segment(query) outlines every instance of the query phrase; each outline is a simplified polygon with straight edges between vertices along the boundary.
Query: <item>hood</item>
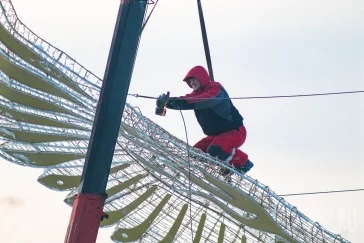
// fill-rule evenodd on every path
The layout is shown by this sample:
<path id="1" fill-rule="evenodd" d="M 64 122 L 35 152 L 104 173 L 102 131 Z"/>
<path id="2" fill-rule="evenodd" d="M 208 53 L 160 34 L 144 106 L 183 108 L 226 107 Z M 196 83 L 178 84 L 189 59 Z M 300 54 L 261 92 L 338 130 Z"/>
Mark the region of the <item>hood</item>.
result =
<path id="1" fill-rule="evenodd" d="M 184 78 L 184 79 L 182 80 L 186 82 L 188 78 L 194 77 L 200 81 L 202 87 L 206 87 L 211 81 L 209 75 L 207 71 L 204 67 L 200 66 L 195 66 L 190 70 Z M 191 87 L 189 84 L 188 85 Z"/>

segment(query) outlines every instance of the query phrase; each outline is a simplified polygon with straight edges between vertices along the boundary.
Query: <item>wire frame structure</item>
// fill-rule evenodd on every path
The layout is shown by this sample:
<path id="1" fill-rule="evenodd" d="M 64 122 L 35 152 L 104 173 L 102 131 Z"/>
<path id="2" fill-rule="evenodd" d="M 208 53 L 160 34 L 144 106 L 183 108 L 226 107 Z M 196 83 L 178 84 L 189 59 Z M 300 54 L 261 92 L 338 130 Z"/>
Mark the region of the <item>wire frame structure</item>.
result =
<path id="1" fill-rule="evenodd" d="M 143 115 L 138 109 L 127 103 L 124 111 L 107 186 L 107 197 L 104 210 L 110 217 L 101 221 L 101 227 L 115 227 L 110 239 L 115 242 L 261 242 L 279 242 L 348 243 L 342 237 L 330 232 L 298 211 L 295 207 L 286 202 L 267 187 L 249 176 L 237 173 L 232 174 L 229 184 L 218 172 L 224 165 L 218 160 L 187 145 Z M 7 161 L 29 167 L 44 168 L 44 172 L 39 176 L 38 182 L 54 191 L 70 191 L 64 201 L 71 207 L 79 185 L 102 80 L 73 59 L 35 34 L 19 20 L 11 2 L 0 0 L 0 138 L 3 142 L 0 146 L 0 156 Z"/>

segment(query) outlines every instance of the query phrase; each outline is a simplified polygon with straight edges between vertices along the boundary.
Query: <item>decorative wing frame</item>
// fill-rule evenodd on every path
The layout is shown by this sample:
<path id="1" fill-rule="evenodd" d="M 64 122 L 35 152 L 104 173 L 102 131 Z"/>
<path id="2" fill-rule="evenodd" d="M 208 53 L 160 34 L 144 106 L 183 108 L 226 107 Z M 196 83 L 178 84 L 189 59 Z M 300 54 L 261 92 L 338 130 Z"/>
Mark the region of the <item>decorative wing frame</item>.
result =
<path id="1" fill-rule="evenodd" d="M 347 243 L 348 241 L 328 231 L 302 214 L 264 185 L 246 175 L 233 174 L 231 184 L 227 184 L 218 172 L 221 162 L 188 146 L 184 143 L 142 115 L 138 109 L 126 103 L 107 186 L 107 197 L 104 209 L 110 217 L 101 221 L 101 227 L 116 227 L 111 239 L 116 242 L 133 242 L 139 240 L 143 242 L 208 242 L 308 242 Z M 45 168 L 37 181 L 52 190 L 70 192 L 64 202 L 71 206 L 79 184 L 102 80 L 97 77 L 69 56 L 36 35 L 19 20 L 10 1 L 0 0 L 0 137 L 4 142 L 0 147 L 0 156 L 6 160 L 23 166 Z"/>

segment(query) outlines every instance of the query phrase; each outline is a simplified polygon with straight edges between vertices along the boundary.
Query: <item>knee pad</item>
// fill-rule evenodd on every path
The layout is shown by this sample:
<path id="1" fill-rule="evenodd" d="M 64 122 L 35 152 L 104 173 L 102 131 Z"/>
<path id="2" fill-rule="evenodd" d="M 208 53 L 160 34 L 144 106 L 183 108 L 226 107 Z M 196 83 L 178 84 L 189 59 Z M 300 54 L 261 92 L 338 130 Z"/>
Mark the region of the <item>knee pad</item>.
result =
<path id="1" fill-rule="evenodd" d="M 216 157 L 221 160 L 226 160 L 230 155 L 230 154 L 222 150 L 220 146 L 214 145 L 210 146 L 209 146 L 207 150 L 207 153 L 211 155 L 212 157 Z"/>

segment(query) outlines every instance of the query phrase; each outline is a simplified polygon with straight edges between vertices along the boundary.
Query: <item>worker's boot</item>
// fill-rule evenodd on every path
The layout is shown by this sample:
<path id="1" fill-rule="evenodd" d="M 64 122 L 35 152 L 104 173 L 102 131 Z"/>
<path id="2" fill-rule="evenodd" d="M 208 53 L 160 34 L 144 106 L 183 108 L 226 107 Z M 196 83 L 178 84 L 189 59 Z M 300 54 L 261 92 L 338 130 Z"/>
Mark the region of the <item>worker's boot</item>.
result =
<path id="1" fill-rule="evenodd" d="M 246 173 L 251 170 L 254 166 L 254 165 L 249 159 L 246 164 L 242 167 L 238 168 L 235 168 L 236 170 L 241 171 L 244 173 Z"/>
<path id="2" fill-rule="evenodd" d="M 254 165 L 249 159 L 246 164 L 244 166 L 240 167 L 234 167 L 233 169 L 243 174 L 244 174 L 251 170 L 251 167 L 252 169 Z M 221 168 L 220 170 L 220 174 L 224 176 L 227 176 L 233 173 L 233 171 L 226 168 Z M 231 167 L 233 167 L 230 164 L 228 165 Z"/>

